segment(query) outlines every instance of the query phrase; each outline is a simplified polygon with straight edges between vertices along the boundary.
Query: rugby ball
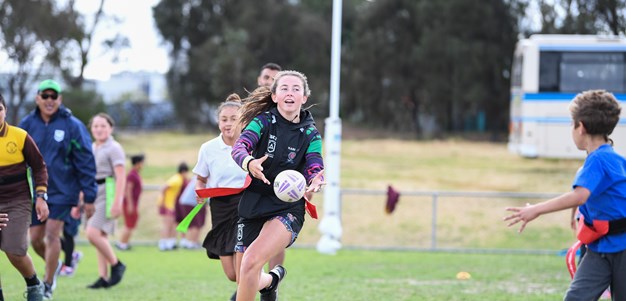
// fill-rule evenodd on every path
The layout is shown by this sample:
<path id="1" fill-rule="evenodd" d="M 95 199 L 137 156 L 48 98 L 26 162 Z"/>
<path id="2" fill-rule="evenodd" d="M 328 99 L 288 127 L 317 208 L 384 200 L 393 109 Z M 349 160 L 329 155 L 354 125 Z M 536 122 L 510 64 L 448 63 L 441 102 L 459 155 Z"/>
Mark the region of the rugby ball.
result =
<path id="1" fill-rule="evenodd" d="M 299 200 L 303 197 L 306 187 L 306 181 L 304 177 L 300 172 L 293 170 L 284 170 L 277 175 L 274 181 L 273 188 L 276 195 L 279 199 L 285 202 L 294 202 Z"/>

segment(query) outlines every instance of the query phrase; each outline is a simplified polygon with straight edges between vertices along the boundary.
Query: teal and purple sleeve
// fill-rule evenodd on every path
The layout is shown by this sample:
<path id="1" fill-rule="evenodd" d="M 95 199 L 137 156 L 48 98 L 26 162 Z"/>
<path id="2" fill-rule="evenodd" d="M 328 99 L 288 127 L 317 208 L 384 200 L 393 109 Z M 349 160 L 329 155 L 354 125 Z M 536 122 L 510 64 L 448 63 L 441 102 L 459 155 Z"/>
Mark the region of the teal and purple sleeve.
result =
<path id="1" fill-rule="evenodd" d="M 305 166 L 304 174 L 308 184 L 321 170 L 325 169 L 322 156 L 322 141 L 321 136 L 318 131 L 314 128 L 306 130 L 308 131 L 310 142 L 305 155 Z"/>
<path id="2" fill-rule="evenodd" d="M 263 123 L 259 117 L 255 117 L 246 127 L 243 131 L 238 139 L 233 146 L 232 150 L 231 155 L 235 162 L 241 167 L 245 158 L 251 155 L 260 139 L 261 135 L 261 132 L 264 127 Z"/>

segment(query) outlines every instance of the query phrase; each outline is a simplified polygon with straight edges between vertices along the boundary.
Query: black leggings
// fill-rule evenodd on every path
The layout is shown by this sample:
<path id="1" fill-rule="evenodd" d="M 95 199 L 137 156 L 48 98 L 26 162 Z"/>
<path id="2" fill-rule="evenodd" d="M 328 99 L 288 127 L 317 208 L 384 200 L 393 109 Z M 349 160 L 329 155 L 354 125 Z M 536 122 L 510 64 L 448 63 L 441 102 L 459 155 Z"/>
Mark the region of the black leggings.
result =
<path id="1" fill-rule="evenodd" d="M 65 255 L 64 264 L 66 266 L 72 266 L 73 256 L 72 256 L 75 248 L 75 244 L 74 237 L 66 232 L 64 230 L 63 235 L 61 239 L 61 246 L 63 251 Z"/>

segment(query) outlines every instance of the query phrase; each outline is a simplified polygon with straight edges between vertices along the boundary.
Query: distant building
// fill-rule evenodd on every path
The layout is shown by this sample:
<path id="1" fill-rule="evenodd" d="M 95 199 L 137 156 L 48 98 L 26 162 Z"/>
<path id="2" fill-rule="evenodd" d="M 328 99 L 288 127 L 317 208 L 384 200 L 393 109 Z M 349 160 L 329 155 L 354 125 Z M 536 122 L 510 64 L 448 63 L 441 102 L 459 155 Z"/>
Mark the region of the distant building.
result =
<path id="1" fill-rule="evenodd" d="M 177 126 L 174 113 L 174 109 L 169 97 L 165 75 L 161 73 L 140 71 L 141 72 L 130 72 L 128 71 L 112 75 L 108 81 L 96 81 L 96 92 L 101 95 L 107 107 L 107 111 L 116 122 L 118 126 L 126 128 L 151 129 L 156 129 L 169 128 Z"/>
<path id="2" fill-rule="evenodd" d="M 42 75 L 35 79 L 31 80 L 31 82 L 26 88 L 27 93 L 25 101 L 34 101 L 37 91 L 38 86 L 41 81 L 47 79 L 52 79 L 56 81 L 60 84 L 62 89 L 65 91 L 69 89 L 68 85 L 63 80 L 62 76 L 58 75 Z M 0 73 L 0 93 L 2 93 L 5 99 L 9 100 L 11 96 L 9 93 L 10 90 L 8 86 L 9 80 L 13 75 L 8 73 Z M 98 82 L 94 80 L 88 79 L 83 80 L 83 90 L 95 90 L 97 86 Z"/>
<path id="3" fill-rule="evenodd" d="M 167 87 L 166 79 L 164 74 L 153 72 L 144 72 L 146 71 L 132 72 L 128 71 L 112 75 L 108 81 L 96 81 L 96 90 L 103 98 L 106 104 L 116 103 L 120 101 L 129 100 L 135 102 L 140 102 L 159 103 L 167 101 L 169 98 Z"/>
<path id="4" fill-rule="evenodd" d="M 154 129 L 169 128 L 177 126 L 173 105 L 169 99 L 165 75 L 157 72 L 124 72 L 113 75 L 106 81 L 86 79 L 83 83 L 83 90 L 95 90 L 103 99 L 107 107 L 107 111 L 115 120 L 118 126 L 124 127 L 146 129 Z M 33 109 L 35 96 L 37 92 L 37 84 L 44 79 L 52 78 L 60 83 L 64 90 L 69 89 L 60 76 L 42 76 L 27 87 L 27 93 L 25 101 L 16 116 L 23 116 Z M 0 92 L 8 102 L 12 99 L 9 94 L 8 81 L 10 74 L 0 72 Z"/>
<path id="5" fill-rule="evenodd" d="M 161 103 L 169 100 L 169 97 L 165 75 L 161 73 L 140 71 L 141 72 L 129 72 L 124 72 L 112 75 L 109 80 L 104 81 L 85 79 L 83 85 L 83 89 L 88 90 L 95 90 L 98 94 L 102 95 L 104 101 L 108 104 L 118 102 L 123 100 L 137 102 Z M 27 87 L 28 91 L 27 99 L 33 99 L 36 93 L 37 85 L 41 80 L 51 78 L 59 82 L 64 89 L 68 88 L 60 76 L 42 76 L 38 79 L 33 81 L 32 87 Z M 6 99 L 10 99 L 8 84 L 9 73 L 0 73 L 0 91 Z"/>

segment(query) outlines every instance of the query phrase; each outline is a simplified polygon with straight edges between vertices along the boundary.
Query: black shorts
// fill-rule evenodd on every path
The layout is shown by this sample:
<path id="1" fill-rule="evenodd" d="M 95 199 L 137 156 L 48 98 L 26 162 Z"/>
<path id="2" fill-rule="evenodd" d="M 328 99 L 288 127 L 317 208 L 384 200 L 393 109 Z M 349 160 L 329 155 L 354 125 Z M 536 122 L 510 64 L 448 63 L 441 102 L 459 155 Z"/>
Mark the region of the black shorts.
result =
<path id="1" fill-rule="evenodd" d="M 247 219 L 241 218 L 237 225 L 237 241 L 235 247 L 235 252 L 242 253 L 249 247 L 259 235 L 264 224 L 270 220 L 277 219 L 281 221 L 286 228 L 291 234 L 292 238 L 287 248 L 293 244 L 302 228 L 304 219 L 303 216 L 299 218 L 290 213 L 284 213 L 267 218 L 251 219 Z"/>
<path id="2" fill-rule="evenodd" d="M 71 217 L 71 210 L 73 206 L 64 204 L 54 204 L 48 203 L 49 213 L 48 219 L 60 220 L 61 221 L 66 222 L 67 219 Z M 31 226 L 37 226 L 45 224 L 45 220 L 43 223 L 37 219 L 37 214 L 35 208 L 35 204 L 33 204 L 32 216 L 31 221 Z"/>
<path id="3" fill-rule="evenodd" d="M 63 230 L 64 236 L 67 235 L 74 237 L 78 235 L 79 231 L 79 227 L 81 223 L 81 219 L 76 219 L 69 214 L 64 222 L 64 226 Z"/>

